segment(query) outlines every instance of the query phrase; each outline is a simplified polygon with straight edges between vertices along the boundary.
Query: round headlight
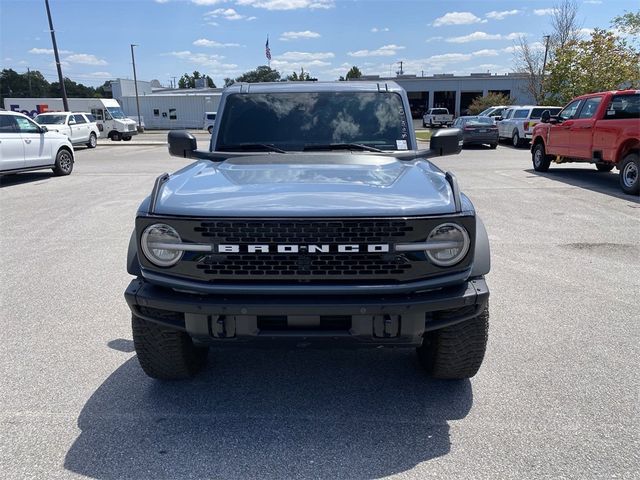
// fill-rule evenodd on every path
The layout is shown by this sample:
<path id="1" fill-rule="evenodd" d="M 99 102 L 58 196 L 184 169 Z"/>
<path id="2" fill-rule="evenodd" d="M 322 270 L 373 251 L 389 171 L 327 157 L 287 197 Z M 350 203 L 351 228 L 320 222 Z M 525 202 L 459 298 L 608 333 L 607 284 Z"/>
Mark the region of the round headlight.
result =
<path id="1" fill-rule="evenodd" d="M 470 241 L 468 233 L 462 226 L 452 223 L 445 223 L 434 228 L 429 235 L 427 240 L 427 244 L 431 244 L 426 253 L 430 261 L 436 265 L 445 267 L 454 265 L 462 260 L 466 255 L 469 249 Z"/>
<path id="2" fill-rule="evenodd" d="M 172 244 L 177 244 L 181 243 L 181 238 L 174 228 L 166 224 L 153 224 L 145 229 L 141 238 L 141 246 L 144 254 L 147 259 L 154 264 L 163 267 L 168 267 L 175 264 L 179 261 L 183 254 L 182 250 L 170 248 Z"/>

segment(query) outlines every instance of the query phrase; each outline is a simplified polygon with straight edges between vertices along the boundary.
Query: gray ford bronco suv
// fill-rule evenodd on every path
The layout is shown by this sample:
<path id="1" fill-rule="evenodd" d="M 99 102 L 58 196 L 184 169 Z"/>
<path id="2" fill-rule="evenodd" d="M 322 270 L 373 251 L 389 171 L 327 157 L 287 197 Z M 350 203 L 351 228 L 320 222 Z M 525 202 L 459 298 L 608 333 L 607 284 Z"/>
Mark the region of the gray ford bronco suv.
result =
<path id="1" fill-rule="evenodd" d="M 488 290 L 484 277 L 491 269 L 488 236 L 469 199 L 460 192 L 455 176 L 436 167 L 428 158 L 459 153 L 463 140 L 458 129 L 439 130 L 432 136 L 429 150 L 418 150 L 406 92 L 394 83 L 348 82 L 307 83 L 237 84 L 224 91 L 208 151 L 197 150 L 196 139 L 186 131 L 169 132 L 169 150 L 172 155 L 195 159 L 194 163 L 170 175 L 162 174 L 138 210 L 128 254 L 128 272 L 135 276 L 124 294 L 132 312 L 133 339 L 140 365 L 149 376 L 160 379 L 190 378 L 206 364 L 208 346 L 248 344 L 417 347 L 418 360 L 432 378 L 457 379 L 473 377 L 483 361 L 488 333 Z"/>

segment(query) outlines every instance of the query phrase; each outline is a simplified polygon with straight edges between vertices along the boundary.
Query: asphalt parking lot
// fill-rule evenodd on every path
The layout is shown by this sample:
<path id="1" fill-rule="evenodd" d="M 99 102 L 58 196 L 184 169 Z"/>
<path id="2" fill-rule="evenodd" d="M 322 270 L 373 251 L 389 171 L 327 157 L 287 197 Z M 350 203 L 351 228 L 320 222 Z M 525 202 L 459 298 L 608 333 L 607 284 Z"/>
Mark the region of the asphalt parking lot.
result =
<path id="1" fill-rule="evenodd" d="M 4 478 L 180 479 L 185 478 L 396 478 L 631 479 L 640 476 L 639 407 L 640 307 L 640 201 L 620 192 L 616 173 L 598 173 L 593 166 L 552 166 L 549 174 L 534 173 L 528 150 L 476 148 L 434 162 L 454 172 L 488 227 L 492 250 L 490 339 L 485 363 L 476 377 L 466 382 L 438 382 L 425 379 L 411 350 L 215 350 L 210 353 L 208 369 L 191 382 L 161 384 L 146 377 L 137 364 L 131 338 L 129 312 L 122 295 L 130 278 L 125 270 L 126 251 L 136 209 L 159 173 L 179 169 L 189 161 L 169 157 L 164 146 L 102 144 L 96 150 L 78 149 L 74 174 L 61 178 L 42 171 L 0 179 L 1 272 L 0 391 L 0 470 Z"/>

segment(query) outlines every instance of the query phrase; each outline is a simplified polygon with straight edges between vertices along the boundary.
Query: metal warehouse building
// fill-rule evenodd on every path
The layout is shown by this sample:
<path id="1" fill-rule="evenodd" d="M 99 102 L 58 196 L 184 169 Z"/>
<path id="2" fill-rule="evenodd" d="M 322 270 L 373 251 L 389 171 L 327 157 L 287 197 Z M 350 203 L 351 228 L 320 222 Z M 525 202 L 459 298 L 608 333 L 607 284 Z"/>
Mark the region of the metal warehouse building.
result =
<path id="1" fill-rule="evenodd" d="M 138 95 L 140 106 L 140 114 L 146 129 L 202 129 L 204 125 L 204 116 L 205 112 L 217 111 L 221 96 L 222 89 L 171 89 L 153 88 L 151 83 L 138 81 Z M 113 98 L 117 99 L 126 115 L 132 118 L 136 118 L 137 112 L 135 93 L 135 86 L 133 80 L 119 79 L 112 82 L 112 90 Z"/>
<path id="2" fill-rule="evenodd" d="M 420 118 L 426 108 L 444 107 L 457 116 L 464 115 L 473 99 L 493 92 L 505 94 L 513 99 L 516 104 L 524 105 L 534 103 L 534 99 L 527 91 L 528 74 L 512 73 L 501 75 L 486 73 L 473 73 L 467 76 L 456 76 L 452 74 L 438 74 L 431 76 L 402 75 L 388 78 L 377 76 L 363 76 L 360 80 L 379 81 L 395 81 L 407 91 L 412 113 L 415 118 Z M 222 89 L 172 89 L 154 88 L 151 82 L 137 81 L 141 115 L 146 129 L 203 129 L 205 112 L 217 111 L 221 96 Z M 119 79 L 112 82 L 113 97 L 118 100 L 127 116 L 133 118 L 137 116 L 135 93 L 135 86 L 133 80 Z"/>
<path id="3" fill-rule="evenodd" d="M 421 77 L 413 75 L 406 75 L 389 78 L 383 78 L 376 76 L 366 76 L 361 80 L 393 80 L 403 87 L 407 92 L 414 117 L 421 117 L 424 110 L 429 108 L 440 107 L 446 108 L 457 116 L 464 115 L 474 98 L 483 96 L 489 93 L 501 93 L 512 98 L 515 104 L 522 105 L 532 104 L 536 102 L 526 89 L 529 78 L 528 74 L 518 73 L 511 73 L 503 75 L 499 75 L 488 73 L 473 73 L 468 76 L 456 76 L 452 74 L 438 74 L 427 77 Z"/>

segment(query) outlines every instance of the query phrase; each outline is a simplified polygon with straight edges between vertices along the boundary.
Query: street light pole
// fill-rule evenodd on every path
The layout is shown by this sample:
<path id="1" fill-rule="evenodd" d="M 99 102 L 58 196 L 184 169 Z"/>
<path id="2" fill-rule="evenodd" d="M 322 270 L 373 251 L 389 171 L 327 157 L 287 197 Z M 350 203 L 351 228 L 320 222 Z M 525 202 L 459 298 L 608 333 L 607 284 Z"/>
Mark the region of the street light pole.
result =
<path id="1" fill-rule="evenodd" d="M 541 98 L 543 94 L 543 87 L 545 76 L 546 65 L 547 61 L 547 57 L 549 46 L 550 35 L 546 35 L 542 37 L 545 39 L 545 51 L 543 63 L 542 72 L 540 83 L 540 96 Z M 540 98 L 540 101 L 544 99 Z"/>
<path id="2" fill-rule="evenodd" d="M 53 26 L 51 14 L 49 5 L 48 0 L 45 0 L 45 2 L 50 30 L 52 41 L 55 59 L 57 70 L 61 91 L 63 103 L 64 111 L 69 111 L 68 101 L 62 71 L 56 40 L 55 36 L 55 32 Z"/>
<path id="3" fill-rule="evenodd" d="M 137 109 L 138 125 L 138 131 L 141 132 L 142 130 L 140 110 L 139 99 L 137 84 L 137 80 L 135 64 L 134 47 L 139 45 L 134 44 L 130 44 L 133 69 L 134 81 L 135 93 Z"/>

